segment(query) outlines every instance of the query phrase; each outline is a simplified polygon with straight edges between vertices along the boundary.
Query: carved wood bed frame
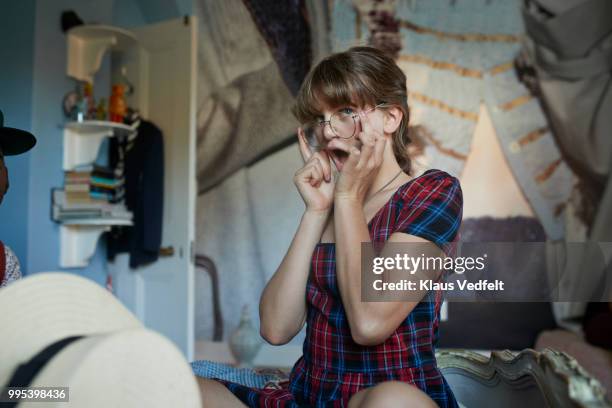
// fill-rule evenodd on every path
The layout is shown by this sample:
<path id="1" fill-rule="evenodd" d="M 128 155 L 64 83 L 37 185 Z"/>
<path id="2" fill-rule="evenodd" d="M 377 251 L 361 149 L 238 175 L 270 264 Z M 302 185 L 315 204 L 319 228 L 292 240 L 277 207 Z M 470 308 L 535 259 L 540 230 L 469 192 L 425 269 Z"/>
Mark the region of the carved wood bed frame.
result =
<path id="1" fill-rule="evenodd" d="M 579 365 L 575 359 L 565 353 L 550 349 L 545 349 L 540 352 L 530 349 L 526 349 L 518 353 L 507 351 L 493 351 L 490 358 L 475 352 L 457 349 L 458 350 L 440 350 L 436 353 L 438 365 L 462 406 L 469 408 L 487 407 L 504 408 L 509 407 L 530 408 L 552 407 L 556 408 L 575 407 L 612 407 L 600 382 L 592 377 Z"/>

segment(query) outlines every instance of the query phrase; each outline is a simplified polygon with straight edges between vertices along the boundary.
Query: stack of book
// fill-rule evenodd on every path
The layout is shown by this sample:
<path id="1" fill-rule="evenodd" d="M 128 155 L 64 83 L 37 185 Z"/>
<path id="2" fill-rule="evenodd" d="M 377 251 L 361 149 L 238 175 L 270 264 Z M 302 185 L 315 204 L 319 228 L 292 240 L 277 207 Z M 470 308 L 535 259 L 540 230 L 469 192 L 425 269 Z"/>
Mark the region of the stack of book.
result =
<path id="1" fill-rule="evenodd" d="M 117 201 L 120 187 L 120 183 L 115 177 L 114 172 L 110 169 L 99 166 L 87 166 L 77 170 L 65 171 L 65 191 L 67 200 L 73 202 L 82 202 L 103 201 L 112 203 Z"/>
<path id="2" fill-rule="evenodd" d="M 65 171 L 64 190 L 58 189 L 53 190 L 53 219 L 60 222 L 79 220 L 91 220 L 98 219 L 128 221 L 132 219 L 132 213 L 127 210 L 121 199 L 122 186 L 120 181 L 116 179 L 112 170 L 104 167 L 96 166 L 88 166 L 77 170 Z"/>

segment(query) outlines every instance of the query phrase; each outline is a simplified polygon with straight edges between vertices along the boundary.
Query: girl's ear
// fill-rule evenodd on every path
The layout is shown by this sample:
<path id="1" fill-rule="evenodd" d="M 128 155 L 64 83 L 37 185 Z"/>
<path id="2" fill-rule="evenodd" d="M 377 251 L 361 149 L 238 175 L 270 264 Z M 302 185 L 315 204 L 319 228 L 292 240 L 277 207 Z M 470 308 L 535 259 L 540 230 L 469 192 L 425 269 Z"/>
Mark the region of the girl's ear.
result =
<path id="1" fill-rule="evenodd" d="M 384 110 L 385 113 L 383 129 L 385 133 L 392 134 L 397 130 L 400 125 L 401 121 L 403 117 L 403 113 L 402 110 L 396 107 L 392 106 Z"/>

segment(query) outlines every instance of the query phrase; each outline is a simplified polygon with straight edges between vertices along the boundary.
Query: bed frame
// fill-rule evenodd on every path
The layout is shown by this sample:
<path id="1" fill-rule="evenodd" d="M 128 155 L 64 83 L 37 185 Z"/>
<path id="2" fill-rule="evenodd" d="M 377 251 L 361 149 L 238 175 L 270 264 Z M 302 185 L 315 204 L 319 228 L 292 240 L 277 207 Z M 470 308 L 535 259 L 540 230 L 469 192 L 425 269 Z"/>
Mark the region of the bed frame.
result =
<path id="1" fill-rule="evenodd" d="M 540 352 L 530 349 L 526 349 L 518 353 L 507 351 L 493 351 L 490 358 L 475 352 L 457 349 L 458 350 L 441 350 L 436 353 L 438 365 L 452 389 L 461 406 L 468 408 L 492 407 L 499 408 L 534 408 L 551 407 L 555 408 L 576 407 L 612 407 L 600 382 L 592 377 L 571 357 L 565 353 L 550 349 L 545 349 Z"/>

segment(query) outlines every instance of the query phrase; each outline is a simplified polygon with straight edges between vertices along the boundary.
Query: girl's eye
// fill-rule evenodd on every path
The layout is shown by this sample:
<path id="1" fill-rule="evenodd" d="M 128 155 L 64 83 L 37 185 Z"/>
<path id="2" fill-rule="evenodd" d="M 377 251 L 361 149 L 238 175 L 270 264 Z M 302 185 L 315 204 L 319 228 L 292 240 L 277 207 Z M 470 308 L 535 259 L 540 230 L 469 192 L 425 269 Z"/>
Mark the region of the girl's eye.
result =
<path id="1" fill-rule="evenodd" d="M 354 111 L 353 109 L 349 107 L 347 107 L 340 109 L 338 112 L 342 113 L 346 115 L 350 115 L 354 113 Z"/>

